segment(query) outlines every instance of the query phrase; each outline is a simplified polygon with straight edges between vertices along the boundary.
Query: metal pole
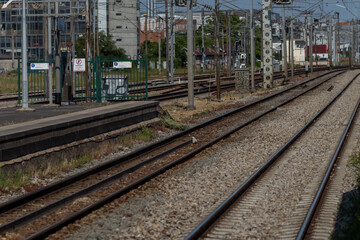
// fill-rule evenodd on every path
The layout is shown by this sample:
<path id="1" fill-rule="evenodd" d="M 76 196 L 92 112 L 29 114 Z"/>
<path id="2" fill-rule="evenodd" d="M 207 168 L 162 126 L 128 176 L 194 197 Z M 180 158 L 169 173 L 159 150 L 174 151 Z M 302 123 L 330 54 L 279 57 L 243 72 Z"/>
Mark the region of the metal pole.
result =
<path id="1" fill-rule="evenodd" d="M 193 109 L 195 108 L 194 103 L 194 88 L 193 84 L 194 78 L 193 57 L 193 35 L 192 37 L 193 31 L 193 23 L 192 18 L 193 20 L 192 5 L 192 0 L 187 0 L 187 58 L 188 64 L 187 62 L 188 74 L 188 109 Z"/>
<path id="2" fill-rule="evenodd" d="M 336 48 L 335 52 L 336 56 L 336 62 L 339 67 L 340 65 L 340 54 L 339 56 L 340 48 L 339 50 L 340 46 L 340 42 L 339 31 L 340 27 L 339 22 L 339 12 L 335 12 L 336 24 L 335 22 L 336 26 L 336 38 L 335 36 L 336 41 L 335 50 Z"/>
<path id="3" fill-rule="evenodd" d="M 28 64 L 27 59 L 27 36 L 26 17 L 26 9 L 25 0 L 22 0 L 22 56 L 23 54 L 22 61 L 22 109 L 27 111 L 28 107 L 28 79 L 27 68 Z"/>
<path id="4" fill-rule="evenodd" d="M 143 14 L 145 15 L 145 55 L 148 56 L 148 16 L 147 14 Z"/>
<path id="5" fill-rule="evenodd" d="M 161 58 L 161 20 L 159 16 L 158 19 L 158 65 L 159 75 L 161 72 L 161 68 L 162 70 L 161 63 L 162 63 Z"/>
<path id="6" fill-rule="evenodd" d="M 170 70 L 171 78 L 170 80 L 173 85 L 174 81 L 174 55 L 175 51 L 174 46 L 174 1 L 171 1 L 170 8 L 171 6 L 170 13 L 170 50 Z"/>
<path id="7" fill-rule="evenodd" d="M 310 43 L 309 50 L 310 66 L 310 72 L 313 73 L 313 28 L 312 30 L 313 24 L 313 18 L 311 13 L 310 20 L 310 24 L 309 39 Z"/>
<path id="8" fill-rule="evenodd" d="M 250 55 L 251 75 L 251 90 L 254 91 L 255 89 L 255 78 L 254 74 L 255 70 L 255 36 L 254 31 L 253 12 L 253 0 L 250 0 L 250 45 L 251 57 Z"/>
<path id="9" fill-rule="evenodd" d="M 51 18 L 50 16 L 47 18 L 48 24 L 48 58 L 49 62 L 48 81 L 48 87 L 49 103 L 50 105 L 53 104 L 53 94 L 52 87 L 53 89 L 52 83 L 53 81 L 52 76 L 53 78 L 52 59 L 52 35 L 51 28 L 52 30 L 51 23 Z M 48 2 L 48 14 L 50 15 L 51 13 L 51 5 L 50 0 Z"/>
<path id="10" fill-rule="evenodd" d="M 294 80 L 294 37 L 293 20 L 293 11 L 291 11 L 291 22 L 290 26 L 291 28 L 290 45 L 291 49 L 290 50 L 290 56 L 291 60 L 290 58 L 291 64 L 291 82 L 295 81 Z"/>
<path id="11" fill-rule="evenodd" d="M 228 77 L 232 76 L 231 75 L 231 21 L 230 12 L 227 12 L 227 44 L 227 63 Z"/>
<path id="12" fill-rule="evenodd" d="M 262 47 L 262 52 L 263 56 L 262 57 L 264 76 L 264 89 L 272 88 L 273 86 L 273 71 L 272 40 L 271 17 L 271 1 L 263 0 L 262 1 Z"/>
<path id="13" fill-rule="evenodd" d="M 12 27 L 11 31 L 12 35 L 11 39 L 12 53 L 12 69 L 15 69 L 15 61 L 14 57 L 15 53 L 14 54 L 15 50 L 15 39 L 14 32 L 14 28 Z"/>
<path id="14" fill-rule="evenodd" d="M 328 24 L 328 47 L 329 45 L 328 50 L 328 58 L 330 69 L 332 69 L 333 65 L 332 57 L 333 57 L 332 39 L 332 24 L 331 17 L 328 16 L 328 20 L 327 18 Z"/>
<path id="15" fill-rule="evenodd" d="M 169 70 L 170 66 L 169 61 L 169 35 L 168 12 L 168 0 L 165 0 L 165 22 L 166 28 L 165 26 L 166 32 L 166 78 L 168 84 L 169 82 Z"/>
<path id="16" fill-rule="evenodd" d="M 220 87 L 220 69 L 219 54 L 220 56 L 219 47 L 220 49 L 219 42 L 219 0 L 215 0 L 215 57 L 216 67 L 215 71 L 217 87 L 217 100 L 219 101 L 221 100 Z"/>
<path id="17" fill-rule="evenodd" d="M 204 73 L 205 69 L 205 34 L 204 25 L 205 27 L 204 20 L 204 8 L 202 8 L 202 16 L 201 14 L 202 22 L 202 70 Z"/>
<path id="18" fill-rule="evenodd" d="M 59 2 L 56 2 L 55 5 L 55 12 L 56 18 L 55 16 L 56 23 L 55 46 L 56 51 L 55 54 L 55 75 L 56 83 L 55 81 L 56 86 L 55 101 L 56 104 L 61 104 L 61 95 L 60 72 L 60 39 L 58 19 L 59 7 Z"/>
<path id="19" fill-rule="evenodd" d="M 283 52 L 282 56 L 283 60 L 283 69 L 285 77 L 285 81 L 287 81 L 288 77 L 287 57 L 287 40 L 285 26 L 286 23 L 285 18 L 285 8 L 283 5 L 282 12 L 282 23 L 283 41 Z"/>

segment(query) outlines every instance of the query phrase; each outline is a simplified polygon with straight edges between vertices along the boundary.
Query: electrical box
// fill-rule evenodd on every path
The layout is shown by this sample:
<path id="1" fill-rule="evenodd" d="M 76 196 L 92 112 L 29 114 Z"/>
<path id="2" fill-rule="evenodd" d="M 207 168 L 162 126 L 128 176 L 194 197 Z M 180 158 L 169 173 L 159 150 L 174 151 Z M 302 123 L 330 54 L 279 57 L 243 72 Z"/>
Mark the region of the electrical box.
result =
<path id="1" fill-rule="evenodd" d="M 273 3 L 276 4 L 281 5 L 285 5 L 292 4 L 292 0 L 273 0 Z"/>

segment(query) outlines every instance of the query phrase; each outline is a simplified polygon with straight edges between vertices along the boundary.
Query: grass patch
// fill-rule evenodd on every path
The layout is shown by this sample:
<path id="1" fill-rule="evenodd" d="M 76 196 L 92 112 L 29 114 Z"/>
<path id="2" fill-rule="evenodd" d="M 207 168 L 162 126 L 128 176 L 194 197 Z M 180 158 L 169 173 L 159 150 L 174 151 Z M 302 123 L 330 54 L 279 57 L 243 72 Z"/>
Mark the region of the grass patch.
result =
<path id="1" fill-rule="evenodd" d="M 11 190 L 13 189 L 17 189 L 24 185 L 29 183 L 31 179 L 31 174 L 22 170 L 18 170 L 13 174 L 11 176 L 8 174 L 4 175 L 1 170 L 0 168 L 0 188 L 5 189 Z"/>
<path id="2" fill-rule="evenodd" d="M 142 129 L 137 131 L 136 132 L 136 140 L 145 141 L 149 141 L 155 138 L 156 137 L 155 133 L 153 133 L 150 129 L 146 127 L 142 127 Z"/>
<path id="3" fill-rule="evenodd" d="M 161 117 L 161 121 L 162 125 L 163 125 L 168 128 L 177 130 L 181 130 L 181 131 L 185 130 L 189 128 L 189 126 L 178 122 L 173 119 L 168 115 Z"/>
<path id="4" fill-rule="evenodd" d="M 144 126 L 141 129 L 131 133 L 126 134 L 113 141 L 107 141 L 100 143 L 94 148 L 84 149 L 78 154 L 70 158 L 67 158 L 63 156 L 56 162 L 49 162 L 47 158 L 39 160 L 40 164 L 36 167 L 30 168 L 28 167 L 11 174 L 3 174 L 0 167 L 0 194 L 3 192 L 16 191 L 22 188 L 32 191 L 36 189 L 36 182 L 35 184 L 31 182 L 35 177 L 43 179 L 58 175 L 62 172 L 68 172 L 73 169 L 82 167 L 92 161 L 103 157 L 115 152 L 119 151 L 118 146 L 130 147 L 139 141 L 149 141 L 156 138 L 156 134 L 149 128 Z M 28 185 L 35 187 L 28 188 Z"/>
<path id="5" fill-rule="evenodd" d="M 18 90 L 18 79 L 17 75 L 12 74 L 8 74 L 4 73 L 6 74 L 0 74 L 0 93 L 16 93 Z"/>

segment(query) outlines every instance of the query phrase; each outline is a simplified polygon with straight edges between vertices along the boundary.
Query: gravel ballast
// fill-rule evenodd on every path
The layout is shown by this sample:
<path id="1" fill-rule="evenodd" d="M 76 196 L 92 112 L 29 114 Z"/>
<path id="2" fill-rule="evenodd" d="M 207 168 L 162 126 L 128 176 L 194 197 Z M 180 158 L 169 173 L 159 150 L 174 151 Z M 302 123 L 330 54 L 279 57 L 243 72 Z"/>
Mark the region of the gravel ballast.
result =
<path id="1" fill-rule="evenodd" d="M 227 140 L 220 143 L 210 150 L 205 151 L 192 161 L 179 166 L 167 172 L 161 176 L 116 201 L 97 211 L 75 224 L 64 229 L 53 237 L 82 239 L 90 238 L 105 239 L 134 238 L 139 239 L 174 239 L 184 237 L 184 229 L 190 229 L 205 217 L 207 213 L 217 205 L 220 200 L 241 183 L 275 151 L 283 144 L 297 131 L 341 89 L 358 71 L 352 71 L 341 75 L 311 93 L 304 96 L 290 104 L 279 109 L 269 116 L 234 135 Z M 246 230 L 246 225 L 256 230 L 249 217 L 249 222 L 241 228 Z M 262 227 L 265 231 L 258 236 L 266 236 L 266 228 Z M 327 152 L 327 148 L 321 148 L 317 151 Z M 282 188 L 276 188 L 277 194 L 282 192 Z M 291 184 L 284 182 L 285 186 L 288 185 L 291 189 Z M 333 85 L 332 91 L 327 90 Z M 293 171 L 299 171 L 295 166 Z"/>

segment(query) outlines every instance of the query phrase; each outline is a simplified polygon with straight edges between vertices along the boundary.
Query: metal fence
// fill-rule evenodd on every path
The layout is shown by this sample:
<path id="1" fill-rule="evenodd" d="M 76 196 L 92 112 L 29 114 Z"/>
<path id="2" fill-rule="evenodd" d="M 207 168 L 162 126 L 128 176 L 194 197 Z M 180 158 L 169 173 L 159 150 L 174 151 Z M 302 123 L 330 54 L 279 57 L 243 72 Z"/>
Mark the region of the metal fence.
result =
<path id="1" fill-rule="evenodd" d="M 99 85 L 97 87 L 101 88 L 101 101 L 112 100 L 147 100 L 148 96 L 147 62 L 146 59 L 126 60 L 98 59 L 96 62 L 100 64 L 97 66 L 98 78 L 101 82 L 97 81 Z"/>
<path id="2" fill-rule="evenodd" d="M 31 103 L 47 101 L 49 97 L 48 94 L 48 76 L 49 72 L 47 69 L 37 68 L 35 67 L 38 65 L 44 64 L 48 66 L 48 68 L 53 68 L 54 62 L 50 65 L 48 61 L 40 61 L 30 60 L 27 67 L 28 69 L 28 82 L 29 102 Z M 21 59 L 18 59 L 18 103 L 20 104 L 22 97 L 22 92 L 21 69 Z M 54 90 L 55 88 L 55 72 L 53 69 L 52 84 Z"/>
<path id="3" fill-rule="evenodd" d="M 133 100 L 148 100 L 148 83 L 147 60 L 142 58 L 133 60 L 131 59 L 102 59 L 98 56 L 86 62 L 86 67 L 87 71 L 79 71 L 73 73 L 72 88 L 72 98 L 76 101 L 88 101 L 105 102 L 109 100 L 116 100 L 120 101 Z M 44 61 L 29 61 L 28 70 L 28 80 L 29 102 L 39 102 L 48 101 L 48 70 L 42 69 L 31 69 L 33 64 L 39 65 L 49 63 Z M 20 103 L 22 96 L 22 86 L 20 66 L 22 61 L 19 58 L 18 71 L 18 102 Z M 55 89 L 55 71 L 53 70 L 53 76 L 52 80 L 53 92 Z M 63 76 L 63 69 L 61 66 L 61 76 Z M 54 63 L 49 66 L 53 68 Z M 70 81 L 68 78 L 63 81 Z"/>

